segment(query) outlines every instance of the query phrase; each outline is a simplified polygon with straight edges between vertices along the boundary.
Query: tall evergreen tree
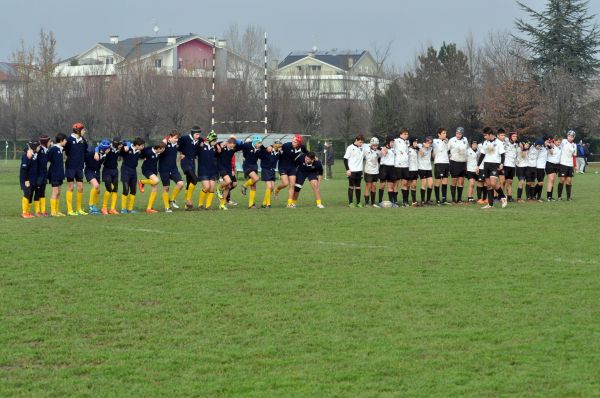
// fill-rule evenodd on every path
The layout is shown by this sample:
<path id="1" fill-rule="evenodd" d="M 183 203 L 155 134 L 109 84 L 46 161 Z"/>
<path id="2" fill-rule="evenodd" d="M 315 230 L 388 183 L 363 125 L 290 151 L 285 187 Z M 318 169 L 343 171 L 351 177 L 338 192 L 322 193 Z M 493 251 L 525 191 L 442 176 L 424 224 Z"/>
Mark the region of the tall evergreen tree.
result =
<path id="1" fill-rule="evenodd" d="M 375 93 L 372 117 L 372 130 L 374 134 L 383 137 L 396 130 L 405 126 L 407 110 L 407 101 L 398 80 L 393 80 L 386 88 L 385 93 Z"/>

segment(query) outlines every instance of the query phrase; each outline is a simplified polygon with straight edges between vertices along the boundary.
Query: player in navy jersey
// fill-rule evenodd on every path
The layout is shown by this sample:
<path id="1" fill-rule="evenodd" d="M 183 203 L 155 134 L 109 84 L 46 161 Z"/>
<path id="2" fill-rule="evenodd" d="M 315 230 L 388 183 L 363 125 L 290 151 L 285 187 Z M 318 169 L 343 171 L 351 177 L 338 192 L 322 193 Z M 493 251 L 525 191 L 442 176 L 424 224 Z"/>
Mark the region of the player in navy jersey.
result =
<path id="1" fill-rule="evenodd" d="M 266 147 L 263 146 L 259 152 L 259 156 L 261 169 L 261 181 L 265 182 L 265 193 L 262 204 L 262 208 L 271 208 L 271 194 L 275 187 L 275 171 L 281 152 L 282 143 L 279 141 L 275 141 L 272 146 Z"/>
<path id="2" fill-rule="evenodd" d="M 248 208 L 252 209 L 256 208 L 255 204 L 256 190 L 256 184 L 259 180 L 258 173 L 258 158 L 262 145 L 262 136 L 256 134 L 251 137 L 251 142 L 246 142 L 240 145 L 244 157 L 244 161 L 242 165 L 245 181 L 241 188 L 242 194 L 245 195 L 248 188 L 250 188 L 248 204 Z"/>
<path id="3" fill-rule="evenodd" d="M 40 142 L 36 139 L 32 139 L 28 144 L 22 155 L 19 178 L 20 178 L 20 185 L 23 192 L 22 203 L 22 217 L 26 219 L 35 218 L 35 216 L 31 214 L 30 206 L 33 201 L 33 196 L 38 174 L 38 164 L 37 159 L 40 148 Z"/>
<path id="4" fill-rule="evenodd" d="M 83 215 L 88 215 L 82 208 L 84 168 L 85 156 L 88 150 L 88 144 L 85 138 L 85 129 L 83 123 L 75 123 L 72 127 L 72 134 L 67 137 L 67 143 L 64 151 L 66 156 L 65 173 L 68 184 L 66 197 L 67 201 L 68 215 L 72 216 Z M 76 203 L 76 210 L 73 206 L 73 193 L 75 181 L 77 186 Z"/>
<path id="5" fill-rule="evenodd" d="M 176 201 L 179 192 L 183 189 L 184 183 L 177 166 L 178 142 L 180 135 L 177 130 L 173 130 L 164 138 L 165 150 L 159 156 L 158 168 L 160 177 L 163 187 L 163 193 L 162 195 L 165 212 L 172 212 L 172 208 L 178 209 L 179 207 Z M 171 195 L 169 198 L 170 181 L 172 180 L 176 185 Z"/>
<path id="6" fill-rule="evenodd" d="M 127 143 L 121 150 L 121 156 L 123 160 L 121 166 L 121 181 L 123 185 L 121 201 L 121 214 L 135 213 L 134 206 L 135 200 L 135 196 L 137 192 L 137 170 L 138 162 L 145 146 L 145 142 L 142 138 L 138 137 L 131 143 Z"/>
<path id="7" fill-rule="evenodd" d="M 46 135 L 42 135 L 39 139 L 40 145 L 40 149 L 38 153 L 38 163 L 37 179 L 34 191 L 34 201 L 35 215 L 39 217 L 46 217 L 49 215 L 46 211 L 46 201 L 45 194 L 48 177 L 48 153 L 49 149 L 52 144 L 50 137 Z"/>
<path id="8" fill-rule="evenodd" d="M 200 127 L 196 126 L 193 126 L 188 135 L 180 137 L 178 141 L 178 149 L 180 153 L 180 161 L 181 169 L 186 177 L 187 187 L 186 185 L 185 204 L 186 202 L 185 208 L 187 211 L 194 210 L 194 207 L 192 203 L 192 198 L 195 187 L 199 181 L 196 172 L 196 159 L 201 131 Z"/>
<path id="9" fill-rule="evenodd" d="M 152 208 L 153 207 L 157 194 L 160 180 L 158 176 L 158 166 L 159 158 L 166 148 L 166 143 L 161 142 L 151 147 L 145 148 L 144 149 L 141 154 L 140 158 L 144 159 L 141 169 L 142 173 L 145 178 L 139 180 L 138 187 L 143 194 L 144 190 L 144 185 L 151 185 L 151 190 L 146 210 L 146 214 L 153 214 L 158 212 Z"/>
<path id="10" fill-rule="evenodd" d="M 102 214 L 106 215 L 108 214 L 115 215 L 119 214 L 116 207 L 118 196 L 118 183 L 119 179 L 118 164 L 123 143 L 120 137 L 114 137 L 109 148 L 105 152 L 105 156 L 102 167 L 101 177 L 105 186 L 105 190 L 101 212 Z"/>
<path id="11" fill-rule="evenodd" d="M 217 190 L 217 194 L 219 198 L 219 210 L 227 210 L 226 204 L 229 199 L 229 195 L 234 186 L 235 174 L 235 153 L 241 149 L 236 137 L 232 135 L 227 141 L 223 142 L 217 143 L 216 147 L 217 151 L 217 166 L 220 182 Z"/>
<path id="12" fill-rule="evenodd" d="M 61 217 L 66 215 L 59 210 L 59 202 L 62 184 L 65 177 L 64 158 L 63 151 L 66 144 L 67 138 L 65 134 L 60 133 L 55 136 L 55 142 L 48 152 L 48 180 L 52 187 L 51 200 L 51 216 L 56 216 Z"/>
<path id="13" fill-rule="evenodd" d="M 323 167 L 321 162 L 316 159 L 316 154 L 313 152 L 308 152 L 305 156 L 297 158 L 296 162 L 298 163 L 296 174 L 296 179 L 294 189 L 294 200 L 297 202 L 300 192 L 305 181 L 308 180 L 313 190 L 315 199 L 316 206 L 321 209 L 323 208 L 320 190 L 320 184 L 323 174 Z"/>
<path id="14" fill-rule="evenodd" d="M 94 215 L 101 214 L 101 212 L 97 205 L 100 195 L 101 166 L 106 156 L 106 152 L 110 147 L 110 141 L 107 139 L 103 139 L 99 145 L 86 153 L 84 173 L 87 181 L 92 185 L 89 198 L 89 214 Z"/>
<path id="15" fill-rule="evenodd" d="M 287 187 L 288 187 L 288 196 L 287 205 L 289 206 L 294 204 L 294 189 L 296 178 L 296 169 L 297 171 L 296 159 L 308 152 L 306 148 L 303 144 L 303 136 L 297 133 L 291 141 L 282 145 L 280 157 L 278 163 L 278 168 L 280 176 L 280 183 L 274 191 L 276 198 L 280 191 Z"/>
<path id="16" fill-rule="evenodd" d="M 202 183 L 202 187 L 199 196 L 198 210 L 206 209 L 206 210 L 210 209 L 214 195 L 215 189 L 215 182 L 218 173 L 217 166 L 217 134 L 212 130 L 207 136 L 206 140 L 200 139 L 200 142 L 198 146 L 198 153 L 197 157 L 198 161 L 198 180 Z"/>

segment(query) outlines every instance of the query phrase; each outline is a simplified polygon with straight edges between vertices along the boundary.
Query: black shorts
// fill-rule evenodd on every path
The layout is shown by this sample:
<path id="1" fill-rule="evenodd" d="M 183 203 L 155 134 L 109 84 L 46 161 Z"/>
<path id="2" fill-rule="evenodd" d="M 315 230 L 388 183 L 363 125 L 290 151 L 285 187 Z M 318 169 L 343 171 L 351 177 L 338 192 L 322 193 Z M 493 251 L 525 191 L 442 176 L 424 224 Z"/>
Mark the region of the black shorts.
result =
<path id="1" fill-rule="evenodd" d="M 500 175 L 498 170 L 499 164 L 497 163 L 492 163 L 486 162 L 484 168 L 484 172 L 485 178 L 490 178 L 494 177 L 496 178 Z"/>
<path id="2" fill-rule="evenodd" d="M 364 175 L 364 179 L 366 183 L 378 182 L 379 176 L 379 174 L 371 174 L 365 173 Z"/>
<path id="3" fill-rule="evenodd" d="M 516 167 L 516 175 L 519 180 L 522 180 L 526 178 L 526 167 Z"/>
<path id="4" fill-rule="evenodd" d="M 272 181 L 274 182 L 275 180 L 275 170 L 273 169 L 262 169 L 261 172 L 261 181 L 267 182 Z"/>
<path id="5" fill-rule="evenodd" d="M 198 177 L 198 181 L 214 181 L 217 179 L 217 175 L 199 175 Z"/>
<path id="6" fill-rule="evenodd" d="M 294 166 L 290 166 L 286 167 L 280 167 L 278 171 L 281 176 L 285 175 L 290 176 L 296 176 L 296 174 L 297 168 Z"/>
<path id="7" fill-rule="evenodd" d="M 460 162 L 450 161 L 449 170 L 450 170 L 450 174 L 453 178 L 464 177 L 465 177 L 466 173 L 466 162 Z"/>
<path id="8" fill-rule="evenodd" d="M 559 176 L 562 177 L 573 177 L 573 167 L 571 166 L 567 166 L 560 164 L 559 167 Z"/>
<path id="9" fill-rule="evenodd" d="M 87 182 L 89 182 L 94 179 L 95 179 L 98 181 L 100 181 L 100 171 L 90 170 L 85 170 L 85 177 Z"/>
<path id="10" fill-rule="evenodd" d="M 449 174 L 449 164 L 444 163 L 440 163 L 438 164 L 434 164 L 434 177 L 437 179 L 447 178 Z"/>
<path id="11" fill-rule="evenodd" d="M 485 170 L 485 164 L 483 164 L 483 167 L 480 167 L 479 172 L 477 175 L 477 181 L 480 182 L 485 182 L 486 177 Z"/>
<path id="12" fill-rule="evenodd" d="M 350 186 L 356 186 L 360 187 L 361 182 L 362 178 L 362 172 L 351 172 L 350 176 L 348 176 L 348 181 L 349 179 Z"/>
<path id="13" fill-rule="evenodd" d="M 312 181 L 314 180 L 318 180 L 318 174 L 316 173 L 311 173 L 305 174 L 301 172 L 299 172 L 295 175 L 297 176 L 295 184 L 295 186 L 299 188 L 303 185 L 306 180 Z"/>
<path id="14" fill-rule="evenodd" d="M 419 170 L 418 172 L 420 180 L 421 179 L 432 178 L 433 174 L 432 175 L 432 170 Z"/>
<path id="15" fill-rule="evenodd" d="M 536 168 L 536 178 L 538 182 L 543 182 L 545 177 L 545 169 Z"/>
<path id="16" fill-rule="evenodd" d="M 419 172 L 416 170 L 410 171 L 409 169 L 408 176 L 408 180 L 411 181 L 417 181 L 419 176 Z"/>
<path id="17" fill-rule="evenodd" d="M 380 165 L 379 180 L 383 182 L 387 181 L 388 182 L 394 182 L 396 179 L 395 173 L 395 169 L 393 166 L 389 165 Z"/>
<path id="18" fill-rule="evenodd" d="M 226 176 L 230 176 L 228 177 L 232 178 L 232 173 L 231 169 L 221 168 L 220 167 L 218 173 L 219 177 L 223 178 Z"/>
<path id="19" fill-rule="evenodd" d="M 535 182 L 535 180 L 537 176 L 537 169 L 534 167 L 526 167 L 525 172 L 525 178 L 527 182 Z"/>
<path id="20" fill-rule="evenodd" d="M 558 165 L 554 163 L 547 162 L 546 165 L 545 170 L 546 174 L 554 174 L 558 173 L 559 169 Z"/>
<path id="21" fill-rule="evenodd" d="M 183 180 L 179 171 L 177 168 L 172 169 L 174 170 L 163 172 L 159 172 L 159 175 L 163 186 L 169 186 L 171 180 L 176 183 Z"/>
<path id="22" fill-rule="evenodd" d="M 504 169 L 504 173 L 505 179 L 509 180 L 513 180 L 515 175 L 515 167 L 508 166 L 504 166 L 503 169 Z"/>
<path id="23" fill-rule="evenodd" d="M 244 176 L 246 179 L 249 178 L 250 174 L 254 172 L 254 173 L 258 174 L 258 166 L 249 166 L 243 168 Z"/>
<path id="24" fill-rule="evenodd" d="M 474 172 L 467 171 L 466 174 L 466 178 L 469 180 L 474 179 L 472 180 L 476 180 L 478 179 L 478 175 Z"/>
<path id="25" fill-rule="evenodd" d="M 131 186 L 135 186 L 137 183 L 137 173 L 135 169 L 122 168 L 121 171 L 121 181 L 126 184 L 128 184 Z"/>
<path id="26" fill-rule="evenodd" d="M 409 171 L 408 167 L 395 167 L 396 179 L 399 180 L 408 180 L 409 178 Z"/>
<path id="27" fill-rule="evenodd" d="M 52 187 L 59 187 L 63 184 L 63 180 L 50 180 L 50 183 Z"/>
<path id="28" fill-rule="evenodd" d="M 142 170 L 142 173 L 145 178 L 149 179 L 151 176 L 152 175 L 158 175 L 158 173 L 157 171 L 147 170 Z"/>
<path id="29" fill-rule="evenodd" d="M 187 158 L 182 159 L 180 163 L 182 171 L 185 173 L 190 173 L 190 172 L 195 174 L 195 168 L 196 170 L 195 163 L 195 159 L 190 159 L 186 157 Z"/>
<path id="30" fill-rule="evenodd" d="M 72 182 L 75 181 L 79 182 L 83 182 L 84 175 L 83 170 L 79 169 L 75 170 L 76 169 L 66 169 L 65 171 L 65 175 L 68 182 Z"/>

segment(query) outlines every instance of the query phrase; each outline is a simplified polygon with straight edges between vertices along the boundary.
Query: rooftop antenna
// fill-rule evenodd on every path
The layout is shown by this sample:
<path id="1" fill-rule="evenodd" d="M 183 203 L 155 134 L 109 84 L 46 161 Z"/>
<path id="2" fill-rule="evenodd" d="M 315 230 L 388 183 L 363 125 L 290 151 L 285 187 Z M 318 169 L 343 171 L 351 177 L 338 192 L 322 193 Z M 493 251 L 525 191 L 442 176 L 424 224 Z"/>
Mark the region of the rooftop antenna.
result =
<path id="1" fill-rule="evenodd" d="M 155 35 L 155 37 L 158 33 L 160 29 L 157 22 L 155 20 L 154 22 L 153 31 Z"/>

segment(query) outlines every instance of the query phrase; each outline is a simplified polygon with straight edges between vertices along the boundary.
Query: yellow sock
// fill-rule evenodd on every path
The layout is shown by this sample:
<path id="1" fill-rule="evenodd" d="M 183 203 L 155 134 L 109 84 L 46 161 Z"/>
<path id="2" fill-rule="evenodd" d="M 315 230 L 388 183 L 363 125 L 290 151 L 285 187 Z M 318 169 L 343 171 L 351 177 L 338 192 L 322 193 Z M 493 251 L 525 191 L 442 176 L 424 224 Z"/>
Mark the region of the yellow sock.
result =
<path id="1" fill-rule="evenodd" d="M 116 192 L 112 192 L 111 195 L 111 207 L 110 205 L 111 210 L 112 210 L 116 209 L 117 199 L 118 194 Z"/>
<path id="2" fill-rule="evenodd" d="M 107 191 L 105 191 L 104 194 L 102 208 L 106 210 L 108 208 L 108 204 L 110 199 L 111 193 Z"/>
<path id="3" fill-rule="evenodd" d="M 123 210 L 127 210 L 127 200 L 128 196 L 123 194 L 121 196 L 121 209 Z"/>
<path id="4" fill-rule="evenodd" d="M 83 193 L 81 192 L 77 192 L 76 195 L 76 199 L 77 209 L 78 211 L 82 210 L 82 203 Z"/>
<path id="5" fill-rule="evenodd" d="M 169 197 L 168 192 L 163 191 L 162 196 L 164 207 L 166 209 L 170 208 L 169 207 Z"/>
<path id="6" fill-rule="evenodd" d="M 40 211 L 40 205 L 39 201 L 34 201 L 33 203 L 34 207 L 34 211 L 35 213 L 39 213 Z"/>
<path id="7" fill-rule="evenodd" d="M 195 189 L 195 185 L 190 183 L 186 191 L 185 198 L 186 201 L 190 201 L 192 197 L 194 189 Z"/>
<path id="8" fill-rule="evenodd" d="M 25 214 L 29 213 L 29 202 L 27 198 L 23 197 L 22 200 L 22 213 Z"/>
<path id="9" fill-rule="evenodd" d="M 176 186 L 173 191 L 170 199 L 171 201 L 175 201 L 180 191 L 180 189 Z"/>
<path id="10" fill-rule="evenodd" d="M 289 205 L 293 204 L 293 200 L 292 199 L 288 199 L 287 201 L 287 205 Z"/>
<path id="11" fill-rule="evenodd" d="M 211 207 L 212 202 L 214 195 L 214 193 L 212 192 L 210 192 L 207 194 L 205 208 L 207 208 L 207 209 Z"/>
<path id="12" fill-rule="evenodd" d="M 201 190 L 199 195 L 199 199 L 198 206 L 202 207 L 204 204 L 207 194 L 204 190 Z"/>
<path id="13" fill-rule="evenodd" d="M 268 206 L 272 203 L 270 201 L 271 193 L 271 189 L 269 188 L 267 188 L 265 192 L 264 202 L 263 203 Z"/>
<path id="14" fill-rule="evenodd" d="M 40 198 L 40 211 L 43 213 L 47 212 L 46 211 L 46 198 L 44 197 L 45 198 Z"/>
<path id="15" fill-rule="evenodd" d="M 95 202 L 95 197 L 97 193 L 96 189 L 92 189 L 90 192 L 88 205 L 91 206 L 93 206 Z"/>
<path id="16" fill-rule="evenodd" d="M 153 180 L 149 179 L 141 179 L 140 182 L 145 185 L 154 185 L 153 182 Z"/>
<path id="17" fill-rule="evenodd" d="M 67 211 L 70 213 L 74 212 L 73 211 L 73 192 L 71 191 L 67 191 L 66 193 Z"/>
<path id="18" fill-rule="evenodd" d="M 157 193 L 156 191 L 151 191 L 150 194 L 148 202 L 147 209 L 152 209 Z"/>
<path id="19" fill-rule="evenodd" d="M 248 180 L 244 182 L 243 186 L 247 188 L 253 185 L 254 183 L 252 179 L 248 179 Z"/>
<path id="20" fill-rule="evenodd" d="M 51 215 L 56 215 L 57 213 L 57 200 L 55 199 L 50 199 Z"/>
<path id="21" fill-rule="evenodd" d="M 316 200 L 316 204 L 319 205 L 321 205 L 321 200 Z"/>
<path id="22" fill-rule="evenodd" d="M 128 211 L 132 211 L 134 207 L 135 197 L 135 195 L 131 194 L 129 194 L 129 201 L 127 209 Z"/>
<path id="23" fill-rule="evenodd" d="M 220 199 L 219 202 L 220 206 L 221 206 L 225 205 L 226 201 L 226 198 L 224 197 Z"/>
<path id="24" fill-rule="evenodd" d="M 249 195 L 249 207 L 253 206 L 255 203 L 256 190 L 250 190 Z"/>
<path id="25" fill-rule="evenodd" d="M 277 193 L 279 193 L 281 189 L 278 187 L 276 187 L 274 191 Z"/>

